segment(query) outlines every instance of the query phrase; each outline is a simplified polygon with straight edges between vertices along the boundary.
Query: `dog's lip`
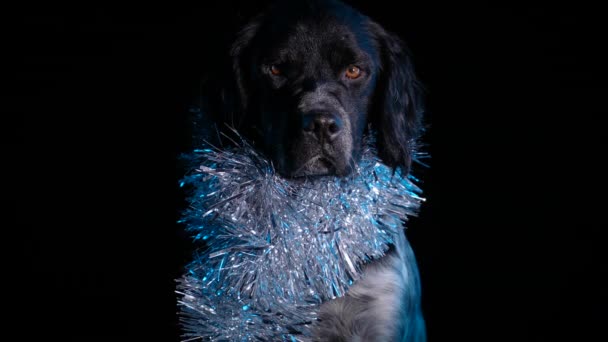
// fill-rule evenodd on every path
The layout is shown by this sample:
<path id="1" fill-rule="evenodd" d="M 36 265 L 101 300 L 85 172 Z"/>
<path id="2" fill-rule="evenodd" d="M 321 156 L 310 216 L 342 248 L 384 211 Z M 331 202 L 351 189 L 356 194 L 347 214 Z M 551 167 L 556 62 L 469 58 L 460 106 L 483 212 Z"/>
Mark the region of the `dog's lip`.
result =
<path id="1" fill-rule="evenodd" d="M 292 173 L 292 177 L 296 178 L 298 177 L 321 176 L 335 174 L 336 172 L 335 162 L 330 158 L 322 154 L 314 156 L 307 161 L 295 171 Z"/>

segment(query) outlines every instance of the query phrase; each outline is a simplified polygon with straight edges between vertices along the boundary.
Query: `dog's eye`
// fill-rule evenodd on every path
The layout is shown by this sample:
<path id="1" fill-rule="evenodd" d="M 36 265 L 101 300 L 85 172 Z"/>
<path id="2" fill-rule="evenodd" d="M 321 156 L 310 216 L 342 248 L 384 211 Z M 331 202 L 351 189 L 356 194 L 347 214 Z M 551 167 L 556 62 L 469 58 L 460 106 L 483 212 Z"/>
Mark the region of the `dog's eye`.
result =
<path id="1" fill-rule="evenodd" d="M 271 65 L 269 68 L 270 73 L 275 76 L 279 76 L 282 73 L 280 68 L 276 65 Z"/>
<path id="2" fill-rule="evenodd" d="M 356 79 L 360 77 L 361 75 L 361 69 L 358 67 L 354 65 L 350 65 L 346 70 L 345 75 L 347 78 L 352 79 Z"/>

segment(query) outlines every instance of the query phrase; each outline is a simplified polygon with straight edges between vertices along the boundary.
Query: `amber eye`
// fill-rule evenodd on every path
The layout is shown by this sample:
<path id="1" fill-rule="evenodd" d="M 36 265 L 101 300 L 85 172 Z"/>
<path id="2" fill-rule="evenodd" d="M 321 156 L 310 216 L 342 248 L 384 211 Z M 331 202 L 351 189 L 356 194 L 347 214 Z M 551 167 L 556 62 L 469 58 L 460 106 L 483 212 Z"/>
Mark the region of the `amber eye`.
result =
<path id="1" fill-rule="evenodd" d="M 352 65 L 350 65 L 347 69 L 345 74 L 346 76 L 347 77 L 351 79 L 356 79 L 360 77 L 361 75 L 361 70 L 359 67 Z"/>
<path id="2" fill-rule="evenodd" d="M 271 65 L 269 69 L 271 74 L 275 76 L 277 76 L 281 75 L 281 71 L 279 67 L 276 65 Z"/>

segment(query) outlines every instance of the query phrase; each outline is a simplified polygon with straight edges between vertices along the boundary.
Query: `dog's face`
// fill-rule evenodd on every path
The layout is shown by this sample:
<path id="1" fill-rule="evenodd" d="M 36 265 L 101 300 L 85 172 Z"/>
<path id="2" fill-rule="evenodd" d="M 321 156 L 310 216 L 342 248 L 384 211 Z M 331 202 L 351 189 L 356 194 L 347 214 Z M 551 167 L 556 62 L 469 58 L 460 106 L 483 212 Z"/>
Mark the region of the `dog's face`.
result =
<path id="1" fill-rule="evenodd" d="M 367 36 L 355 34 L 351 25 L 336 18 L 303 18 L 290 27 L 278 28 L 275 35 L 262 46 L 255 60 L 255 83 L 259 90 L 258 112 L 262 114 L 261 127 L 266 146 L 272 147 L 271 152 L 279 170 L 291 176 L 319 175 L 331 173 L 342 175 L 349 173 L 357 156 L 373 90 L 375 85 L 379 59 Z"/>
<path id="2" fill-rule="evenodd" d="M 336 1 L 309 0 L 294 2 L 281 2 L 242 30 L 232 48 L 234 85 L 234 92 L 226 91 L 223 97 L 232 104 L 229 123 L 234 124 L 270 156 L 279 172 L 288 177 L 310 176 L 331 174 L 345 175 L 351 172 L 360 155 L 363 134 L 370 124 L 378 134 L 378 152 L 385 163 L 395 167 L 401 166 L 406 172 L 411 162 L 412 142 L 419 136 L 420 112 L 417 100 L 418 89 L 408 56 L 401 42 L 369 19 L 348 6 Z"/>

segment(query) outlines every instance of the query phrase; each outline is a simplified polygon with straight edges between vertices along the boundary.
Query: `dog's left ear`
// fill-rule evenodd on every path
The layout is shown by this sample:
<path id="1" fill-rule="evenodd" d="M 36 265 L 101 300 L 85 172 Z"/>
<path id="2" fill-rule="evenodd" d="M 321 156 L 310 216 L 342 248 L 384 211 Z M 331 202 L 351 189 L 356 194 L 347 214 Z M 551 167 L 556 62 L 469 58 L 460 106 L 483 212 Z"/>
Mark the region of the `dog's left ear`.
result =
<path id="1" fill-rule="evenodd" d="M 378 154 L 385 164 L 394 168 L 401 168 L 403 174 L 407 174 L 410 169 L 416 142 L 422 132 L 422 120 L 423 110 L 422 99 L 423 95 L 422 88 L 415 75 L 410 54 L 405 44 L 395 35 L 384 30 L 378 23 L 370 22 L 370 29 L 380 52 L 381 63 L 376 92 L 374 99 L 374 107 L 370 119 L 372 126 L 377 132 Z"/>

